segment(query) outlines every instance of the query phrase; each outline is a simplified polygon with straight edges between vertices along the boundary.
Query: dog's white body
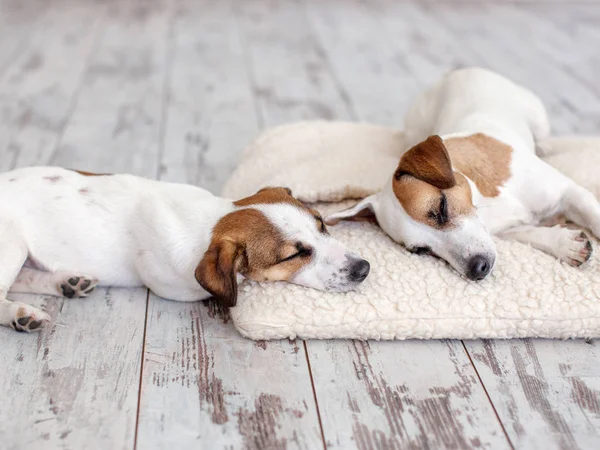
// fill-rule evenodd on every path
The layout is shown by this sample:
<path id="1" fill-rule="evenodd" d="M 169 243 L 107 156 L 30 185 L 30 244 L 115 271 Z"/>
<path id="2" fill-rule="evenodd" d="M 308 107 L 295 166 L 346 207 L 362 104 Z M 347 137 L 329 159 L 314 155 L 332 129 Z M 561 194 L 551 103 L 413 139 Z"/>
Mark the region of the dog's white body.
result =
<path id="1" fill-rule="evenodd" d="M 583 233 L 559 227 L 550 228 L 538 226 L 543 220 L 562 213 L 600 237 L 600 206 L 594 196 L 536 156 L 535 142 L 548 136 L 550 127 L 546 111 L 542 103 L 533 93 L 495 73 L 480 68 L 471 68 L 452 71 L 433 87 L 417 98 L 405 119 L 406 149 L 415 146 L 433 135 L 438 135 L 445 143 L 448 139 L 484 134 L 512 148 L 510 159 L 510 176 L 498 189 L 500 194 L 486 197 L 467 176 L 477 214 L 466 217 L 452 230 L 437 230 L 412 220 L 400 204 L 393 188 L 394 174 L 381 192 L 367 198 L 354 207 L 328 217 L 325 222 L 333 224 L 340 220 L 359 216 L 369 209 L 374 213 L 381 227 L 395 240 L 411 248 L 427 247 L 447 261 L 461 273 L 467 275 L 469 260 L 476 255 L 484 255 L 493 267 L 495 260 L 495 248 L 490 234 L 527 243 L 575 266 L 587 261 L 591 253 L 591 244 Z"/>
<path id="2" fill-rule="evenodd" d="M 235 211 L 255 209 L 265 216 L 265 236 L 275 234 L 313 248 L 311 261 L 298 272 L 263 279 L 283 279 L 319 289 L 346 290 L 353 282 L 345 283 L 343 274 L 349 273 L 349 264 L 357 258 L 340 243 L 319 229 L 313 216 L 306 210 L 290 203 L 261 204 L 239 207 L 231 200 L 217 197 L 199 187 L 155 181 L 130 175 L 88 176 L 77 172 L 56 167 L 31 167 L 0 174 L 0 260 L 2 264 L 0 275 L 0 325 L 10 326 L 20 331 L 32 331 L 50 318 L 38 309 L 28 305 L 7 301 L 6 296 L 9 291 L 85 297 L 97 284 L 129 287 L 146 286 L 159 296 L 180 301 L 196 301 L 212 296 L 199 283 L 195 271 L 210 245 L 215 225 L 224 217 Z M 240 220 L 231 232 L 239 234 L 247 224 Z M 364 261 L 362 276 L 368 274 L 368 265 Z M 232 261 L 231 267 L 238 267 L 238 262 Z"/>
<path id="3" fill-rule="evenodd" d="M 186 185 L 160 182 L 128 175 L 94 176 L 82 176 L 73 171 L 49 167 L 31 167 L 0 175 L 0 228 L 2 232 L 0 248 L 3 253 L 13 246 L 20 257 L 12 265 L 22 265 L 26 256 L 33 267 L 50 272 L 76 272 L 101 281 L 103 285 L 124 286 L 148 286 L 158 295 L 179 300 L 196 300 L 209 295 L 195 280 L 194 271 L 199 259 L 210 243 L 212 228 L 217 220 L 234 209 L 231 201 L 219 198 L 202 189 Z M 11 287 L 0 284 L 0 289 Z"/>

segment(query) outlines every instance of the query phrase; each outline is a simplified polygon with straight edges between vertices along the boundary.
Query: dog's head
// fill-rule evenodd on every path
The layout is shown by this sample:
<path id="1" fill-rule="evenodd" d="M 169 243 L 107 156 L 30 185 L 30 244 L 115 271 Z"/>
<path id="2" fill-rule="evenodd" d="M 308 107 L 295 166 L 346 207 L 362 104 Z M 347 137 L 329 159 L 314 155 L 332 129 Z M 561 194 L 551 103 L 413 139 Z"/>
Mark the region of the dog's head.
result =
<path id="1" fill-rule="evenodd" d="M 326 223 L 332 225 L 342 220 L 376 220 L 380 226 L 392 239 L 406 246 L 409 251 L 435 255 L 447 261 L 460 273 L 472 280 L 483 280 L 491 271 L 495 262 L 496 250 L 490 235 L 477 214 L 469 182 L 462 174 L 453 171 L 449 155 L 441 138 L 437 136 L 432 136 L 409 150 L 403 155 L 395 172 L 382 192 L 368 197 L 353 207 L 327 217 Z"/>
<path id="2" fill-rule="evenodd" d="M 323 220 L 318 212 L 307 207 L 292 196 L 290 190 L 285 188 L 264 188 L 254 195 L 235 202 L 236 210 L 225 216 L 214 227 L 210 244 L 195 272 L 196 278 L 203 288 L 215 296 L 226 306 L 235 306 L 237 299 L 237 284 L 239 275 L 257 281 L 285 281 L 322 290 L 342 292 L 350 290 L 365 280 L 370 270 L 369 263 L 348 249 L 341 243 L 329 235 Z"/>

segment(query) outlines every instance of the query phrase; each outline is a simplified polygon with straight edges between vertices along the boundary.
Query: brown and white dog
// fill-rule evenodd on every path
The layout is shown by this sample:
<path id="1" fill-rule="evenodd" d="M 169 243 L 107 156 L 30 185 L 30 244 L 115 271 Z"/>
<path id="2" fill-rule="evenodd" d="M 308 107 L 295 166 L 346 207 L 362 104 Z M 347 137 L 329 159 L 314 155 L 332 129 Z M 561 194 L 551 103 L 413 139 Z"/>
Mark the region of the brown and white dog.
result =
<path id="1" fill-rule="evenodd" d="M 312 288 L 342 292 L 353 288 L 366 279 L 370 268 L 368 263 L 329 235 L 319 214 L 296 200 L 287 188 L 264 188 L 254 195 L 235 202 L 214 196 L 207 191 L 193 186 L 161 182 L 128 175 L 109 175 L 101 176 L 54 167 L 31 167 L 0 174 L 0 258 L 2 265 L 0 276 L 0 324 L 22 331 L 38 330 L 50 317 L 31 305 L 7 301 L 8 291 L 84 298 L 98 284 L 131 287 L 145 285 L 157 295 L 179 301 L 197 301 L 213 295 L 226 306 L 235 306 L 237 298 L 237 283 L 242 277 L 260 281 L 284 280 Z"/>
<path id="2" fill-rule="evenodd" d="M 537 157 L 535 153 L 535 141 L 549 136 L 549 124 L 546 111 L 541 102 L 533 93 L 492 72 L 477 67 L 450 72 L 439 83 L 419 97 L 408 113 L 405 123 L 408 150 L 403 154 L 397 168 L 382 191 L 365 199 L 352 208 L 326 217 L 326 223 L 334 224 L 343 219 L 360 220 L 373 216 L 388 235 L 414 252 L 435 254 L 450 263 L 458 272 L 472 280 L 482 280 L 492 271 L 496 259 L 496 249 L 490 234 L 526 243 L 574 266 L 579 266 L 590 258 L 593 246 L 584 232 L 565 228 L 540 226 L 543 220 L 562 214 L 600 237 L 600 205 L 594 195 Z"/>

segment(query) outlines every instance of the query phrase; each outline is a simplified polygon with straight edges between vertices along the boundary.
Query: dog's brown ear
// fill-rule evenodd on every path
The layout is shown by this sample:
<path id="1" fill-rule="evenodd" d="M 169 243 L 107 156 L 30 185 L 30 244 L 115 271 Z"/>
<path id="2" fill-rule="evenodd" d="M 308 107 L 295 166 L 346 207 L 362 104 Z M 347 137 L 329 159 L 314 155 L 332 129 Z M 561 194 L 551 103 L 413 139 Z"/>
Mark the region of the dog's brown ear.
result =
<path id="1" fill-rule="evenodd" d="M 236 305 L 237 301 L 237 274 L 243 267 L 245 258 L 243 246 L 229 240 L 221 239 L 220 241 L 212 242 L 196 269 L 195 274 L 196 279 L 203 288 L 214 296 L 223 306 L 232 307 Z"/>
<path id="2" fill-rule="evenodd" d="M 424 141 L 416 145 L 407 151 L 402 157 L 395 173 L 395 179 L 398 180 L 405 175 L 409 175 L 428 183 L 440 189 L 448 189 L 455 186 L 456 182 L 452 168 L 450 158 L 447 150 L 441 138 L 437 134 L 429 137 Z"/>

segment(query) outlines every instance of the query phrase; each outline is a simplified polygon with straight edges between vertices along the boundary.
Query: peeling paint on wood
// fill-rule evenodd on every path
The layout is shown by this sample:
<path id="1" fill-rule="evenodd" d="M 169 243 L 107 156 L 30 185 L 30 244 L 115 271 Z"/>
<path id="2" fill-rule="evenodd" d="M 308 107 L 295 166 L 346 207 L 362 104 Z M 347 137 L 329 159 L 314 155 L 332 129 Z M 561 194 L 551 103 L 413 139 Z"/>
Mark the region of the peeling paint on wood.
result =
<path id="1" fill-rule="evenodd" d="M 241 337 L 230 324 L 209 316 L 209 310 L 200 303 L 182 303 L 170 302 L 151 296 L 150 303 L 138 433 L 138 448 L 158 445 L 160 449 L 174 446 L 191 447 L 199 441 L 213 443 L 217 449 L 232 446 L 239 448 L 274 448 L 282 442 L 290 448 L 322 448 L 310 381 L 306 371 L 304 353 L 297 354 L 287 341 L 271 342 L 263 347 Z M 164 415 L 162 411 L 169 411 L 169 416 Z"/>
<path id="2" fill-rule="evenodd" d="M 465 345 L 472 356 L 481 378 L 515 448 L 543 446 L 547 448 L 569 449 L 576 448 L 595 448 L 600 442 L 599 428 L 600 424 L 600 355 L 595 344 L 590 345 L 582 341 L 513 340 L 509 341 L 468 341 Z"/>
<path id="3" fill-rule="evenodd" d="M 107 304 L 107 289 L 98 289 L 87 299 L 82 301 L 20 294 L 13 294 L 13 299 L 40 306 L 52 316 L 51 324 L 38 334 L 15 334 L 12 330 L 2 327 L 0 333 L 3 341 L 12 344 L 0 346 L 0 360 L 4 369 L 0 373 L 0 381 L 3 386 L 11 386 L 10 393 L 0 405 L 0 431 L 5 449 L 15 449 L 39 445 L 41 441 L 50 448 L 90 448 L 90 436 L 95 436 L 93 448 L 131 448 L 134 438 L 146 297 L 146 289 L 110 291 L 116 302 L 110 309 Z M 120 355 L 116 364 L 115 355 Z M 11 367 L 15 370 L 4 370 Z"/>
<path id="4" fill-rule="evenodd" d="M 467 355 L 459 342 L 348 342 L 309 342 L 308 348 L 318 399 L 328 399 L 319 403 L 327 442 L 332 446 L 343 448 L 355 446 L 361 449 L 448 448 L 510 448 Z"/>

